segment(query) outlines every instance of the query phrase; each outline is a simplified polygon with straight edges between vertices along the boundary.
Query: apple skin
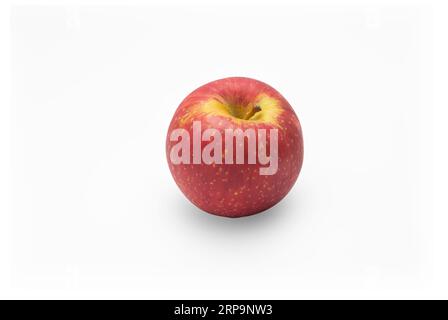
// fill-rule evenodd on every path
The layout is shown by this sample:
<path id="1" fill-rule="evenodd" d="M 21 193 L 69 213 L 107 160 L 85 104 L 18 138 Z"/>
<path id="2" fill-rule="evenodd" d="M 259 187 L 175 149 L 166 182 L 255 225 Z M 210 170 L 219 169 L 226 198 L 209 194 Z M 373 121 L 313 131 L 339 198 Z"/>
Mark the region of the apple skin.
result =
<path id="1" fill-rule="evenodd" d="M 281 94 L 268 85 L 260 81 L 243 77 L 232 77 L 214 81 L 200 87 L 187 96 L 178 107 L 172 119 L 168 132 L 166 142 L 166 153 L 170 171 L 177 185 L 187 198 L 195 205 L 204 211 L 216 215 L 234 218 L 252 215 L 263 211 L 273 206 L 286 196 L 298 178 L 303 162 L 303 140 L 301 126 L 299 120 L 291 106 Z M 274 128 L 278 129 L 278 168 L 276 173 L 272 175 L 259 175 L 259 168 L 266 167 L 258 163 L 254 164 L 225 164 L 206 164 L 201 161 L 201 164 L 173 164 L 170 160 L 170 150 L 178 142 L 170 140 L 170 133 L 177 128 L 184 128 L 193 137 L 193 121 L 200 121 L 202 125 L 202 132 L 208 128 L 216 128 L 224 137 L 224 129 L 239 128 L 243 130 L 250 128 L 259 129 L 263 128 L 268 130 Z M 200 106 L 209 100 L 217 97 L 226 104 L 244 106 L 255 102 L 261 94 L 275 100 L 279 111 L 275 118 L 257 121 L 239 119 L 230 114 L 226 115 L 205 111 Z M 201 141 L 201 150 L 209 143 Z M 268 147 L 270 140 L 266 139 Z"/>

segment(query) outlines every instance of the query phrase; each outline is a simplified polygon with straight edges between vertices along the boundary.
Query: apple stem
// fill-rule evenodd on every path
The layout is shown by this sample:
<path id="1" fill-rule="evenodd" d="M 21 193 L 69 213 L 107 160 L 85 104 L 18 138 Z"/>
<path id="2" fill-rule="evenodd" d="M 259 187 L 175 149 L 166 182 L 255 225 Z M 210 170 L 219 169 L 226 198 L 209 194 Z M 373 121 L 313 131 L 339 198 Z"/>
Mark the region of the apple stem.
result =
<path id="1" fill-rule="evenodd" d="M 246 115 L 245 120 L 249 120 L 252 117 L 258 112 L 262 110 L 260 106 L 256 105 L 257 106 L 254 106 L 250 112 Z"/>

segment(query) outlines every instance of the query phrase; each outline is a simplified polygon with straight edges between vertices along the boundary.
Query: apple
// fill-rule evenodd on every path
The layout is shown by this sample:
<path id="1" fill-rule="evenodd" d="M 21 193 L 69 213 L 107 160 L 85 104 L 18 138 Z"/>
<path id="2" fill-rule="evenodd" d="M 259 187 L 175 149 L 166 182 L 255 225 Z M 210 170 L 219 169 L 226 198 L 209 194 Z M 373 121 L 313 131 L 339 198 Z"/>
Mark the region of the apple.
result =
<path id="1" fill-rule="evenodd" d="M 291 106 L 281 94 L 268 85 L 260 81 L 243 77 L 231 77 L 211 82 L 200 87 L 188 95 L 176 110 L 169 127 L 166 142 L 166 154 L 170 171 L 177 185 L 184 194 L 194 205 L 211 214 L 233 218 L 251 215 L 261 212 L 273 206 L 286 196 L 298 178 L 303 163 L 303 140 L 300 122 Z"/>

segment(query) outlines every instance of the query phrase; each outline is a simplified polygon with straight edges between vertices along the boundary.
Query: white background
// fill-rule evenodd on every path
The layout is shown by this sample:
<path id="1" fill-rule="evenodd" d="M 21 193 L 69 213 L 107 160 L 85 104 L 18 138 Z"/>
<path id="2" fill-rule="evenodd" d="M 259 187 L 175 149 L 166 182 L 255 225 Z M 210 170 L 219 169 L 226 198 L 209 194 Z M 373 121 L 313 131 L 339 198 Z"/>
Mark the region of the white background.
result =
<path id="1" fill-rule="evenodd" d="M 447 298 L 445 213 L 442 202 L 446 156 L 443 127 L 447 101 L 443 94 L 443 54 L 448 48 L 440 41 L 447 28 L 442 21 L 445 8 L 435 3 L 338 3 L 239 2 L 213 5 L 199 2 L 146 5 L 137 1 L 126 5 L 97 2 L 93 7 L 76 1 L 60 7 L 51 2 L 15 2 L 2 6 L 2 60 L 4 86 L 1 109 L 2 179 L 0 297 L 53 298 Z M 183 197 L 170 176 L 164 152 L 166 130 L 177 106 L 188 93 L 205 82 L 228 76 L 248 76 L 267 82 L 281 92 L 293 106 L 303 125 L 306 158 L 297 184 L 279 205 L 258 216 L 232 220 L 208 215 L 195 208 Z"/>

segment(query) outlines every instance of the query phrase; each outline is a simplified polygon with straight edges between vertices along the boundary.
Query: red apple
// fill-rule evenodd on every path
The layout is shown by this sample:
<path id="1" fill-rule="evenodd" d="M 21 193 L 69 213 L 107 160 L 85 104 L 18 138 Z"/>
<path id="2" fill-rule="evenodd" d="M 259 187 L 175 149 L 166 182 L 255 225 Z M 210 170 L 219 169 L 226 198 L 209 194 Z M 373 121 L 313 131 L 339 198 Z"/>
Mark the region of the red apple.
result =
<path id="1" fill-rule="evenodd" d="M 284 198 L 297 180 L 303 161 L 303 142 L 301 126 L 295 112 L 283 96 L 269 85 L 253 79 L 241 77 L 232 77 L 211 82 L 197 89 L 186 97 L 175 112 L 168 131 L 166 143 L 166 152 L 170 170 L 176 183 L 188 199 L 199 208 L 211 214 L 229 217 L 240 217 L 255 214 L 270 208 Z"/>

